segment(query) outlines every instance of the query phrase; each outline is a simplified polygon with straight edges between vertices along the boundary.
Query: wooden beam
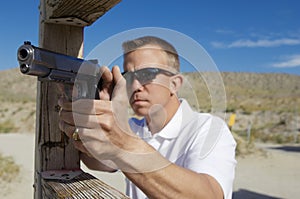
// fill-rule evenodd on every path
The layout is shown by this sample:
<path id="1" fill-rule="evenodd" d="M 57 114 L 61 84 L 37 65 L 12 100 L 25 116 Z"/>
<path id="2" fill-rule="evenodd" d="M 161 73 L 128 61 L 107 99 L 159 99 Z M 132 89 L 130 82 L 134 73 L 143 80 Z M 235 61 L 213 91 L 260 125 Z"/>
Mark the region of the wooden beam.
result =
<path id="1" fill-rule="evenodd" d="M 100 195 L 107 192 L 111 193 L 111 198 L 127 198 L 126 196 L 114 190 L 99 180 L 84 172 L 68 181 L 64 180 L 50 179 L 43 178 L 43 173 L 51 171 L 55 172 L 57 171 L 80 170 L 80 165 L 79 152 L 73 147 L 72 140 L 67 137 L 58 129 L 58 118 L 59 107 L 57 104 L 60 94 L 55 83 L 42 82 L 38 82 L 37 94 L 36 125 L 35 164 L 35 191 L 34 196 L 36 199 L 47 198 L 79 198 L 72 196 L 81 195 L 85 195 L 90 196 L 85 198 L 104 198 Z M 119 0 L 104 1 L 88 0 L 83 1 L 73 0 L 40 0 L 40 6 L 39 47 L 76 57 L 83 57 L 83 42 L 84 26 L 89 25 L 113 6 L 119 2 Z M 68 196 L 65 192 L 61 193 L 62 187 L 67 188 Z M 66 20 L 70 16 L 77 20 Z M 61 23 L 57 23 L 52 19 L 59 19 Z M 76 21 L 78 20 L 86 22 L 79 24 Z M 92 197 L 89 194 L 98 192 Z M 80 189 L 76 186 L 80 182 Z M 103 11 L 101 14 L 99 10 Z M 84 194 L 79 192 L 85 192 Z"/>
<path id="2" fill-rule="evenodd" d="M 75 169 L 80 168 L 79 152 L 73 147 L 72 140 L 70 140 L 58 129 L 58 114 L 59 108 L 57 104 L 58 100 L 60 94 L 55 83 L 42 82 L 38 82 L 37 98 L 36 137 L 35 162 L 35 178 L 36 184 L 35 197 L 40 199 L 42 194 L 41 185 L 41 176 L 42 172 L 50 170 Z M 73 26 L 52 24 L 46 23 L 40 23 L 40 31 L 39 46 L 56 52 L 67 54 L 73 56 L 82 56 L 83 34 L 83 28 Z"/>
<path id="3" fill-rule="evenodd" d="M 64 181 L 60 180 L 54 181 L 45 181 L 43 184 L 43 194 L 44 192 L 43 199 L 64 198 L 84 198 L 89 199 L 96 198 L 100 198 L 107 199 L 105 198 L 118 199 L 130 199 L 119 191 L 97 179 L 91 175 L 86 173 L 82 173 L 82 174 L 69 181 Z"/>
<path id="4" fill-rule="evenodd" d="M 47 0 L 45 8 L 43 18 L 44 22 L 50 23 L 65 24 L 79 26 L 88 26 L 90 25 L 103 15 L 114 6 L 122 0 L 71 0 L 73 1 L 67 0 Z"/>

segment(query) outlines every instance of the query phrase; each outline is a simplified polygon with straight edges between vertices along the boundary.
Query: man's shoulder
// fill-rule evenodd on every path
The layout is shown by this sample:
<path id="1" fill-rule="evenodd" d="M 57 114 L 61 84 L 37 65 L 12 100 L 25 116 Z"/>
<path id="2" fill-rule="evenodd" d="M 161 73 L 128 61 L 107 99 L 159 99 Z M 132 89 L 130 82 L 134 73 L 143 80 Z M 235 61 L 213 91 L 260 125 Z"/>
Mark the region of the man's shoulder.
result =
<path id="1" fill-rule="evenodd" d="M 224 119 L 221 117 L 211 113 L 195 112 L 192 118 L 189 119 L 191 120 L 186 121 L 186 124 L 189 126 L 193 126 L 193 128 L 205 128 L 203 127 L 211 128 L 215 126 L 222 128 L 226 126 L 226 124 L 225 119 Z"/>
<path id="2" fill-rule="evenodd" d="M 207 121 L 207 122 L 213 119 L 217 119 L 217 118 L 221 119 L 219 117 L 214 115 L 214 114 L 206 112 L 202 112 L 194 111 L 194 114 L 193 119 L 198 120 Z"/>

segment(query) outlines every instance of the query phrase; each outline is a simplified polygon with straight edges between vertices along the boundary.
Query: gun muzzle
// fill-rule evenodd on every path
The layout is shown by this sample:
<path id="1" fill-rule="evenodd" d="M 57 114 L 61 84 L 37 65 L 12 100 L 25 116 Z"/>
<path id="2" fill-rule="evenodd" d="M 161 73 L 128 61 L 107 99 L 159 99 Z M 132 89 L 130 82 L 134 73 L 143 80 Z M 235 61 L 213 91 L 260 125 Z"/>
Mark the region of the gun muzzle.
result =
<path id="1" fill-rule="evenodd" d="M 18 55 L 17 56 L 20 63 L 20 71 L 25 74 L 30 70 L 30 68 L 28 64 L 26 62 L 31 58 L 29 57 L 33 56 L 33 49 L 29 47 L 24 45 L 24 46 L 20 47 L 18 51 Z"/>
<path id="2" fill-rule="evenodd" d="M 20 46 L 17 52 L 17 57 L 19 64 L 20 71 L 24 74 L 37 76 L 41 76 L 42 77 L 47 75 L 50 73 L 50 69 L 44 66 L 40 63 L 39 64 L 38 59 L 35 58 L 40 56 L 38 54 L 38 53 L 31 44 L 30 42 L 24 42 L 24 45 Z"/>

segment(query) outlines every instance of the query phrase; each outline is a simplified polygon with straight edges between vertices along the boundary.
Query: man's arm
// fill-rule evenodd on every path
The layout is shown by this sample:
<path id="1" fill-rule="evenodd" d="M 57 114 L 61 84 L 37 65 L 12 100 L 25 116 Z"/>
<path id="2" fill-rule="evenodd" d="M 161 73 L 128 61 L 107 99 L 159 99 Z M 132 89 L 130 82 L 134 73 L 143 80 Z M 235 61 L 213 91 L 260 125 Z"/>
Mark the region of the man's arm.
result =
<path id="1" fill-rule="evenodd" d="M 134 183 L 150 198 L 188 198 L 186 199 L 195 198 L 219 198 L 223 198 L 223 193 L 221 188 L 217 181 L 212 177 L 206 174 L 199 174 L 194 172 L 190 170 L 185 169 L 174 164 L 172 164 L 167 167 L 158 171 L 147 173 L 133 174 L 135 173 L 125 173 L 126 177 Z"/>
<path id="2" fill-rule="evenodd" d="M 103 163 L 99 161 L 93 157 L 90 156 L 84 153 L 81 153 L 80 156 L 81 161 L 88 167 L 86 168 L 92 169 L 90 170 L 95 170 L 107 172 L 115 172 L 117 171 L 116 166 L 112 161 L 107 161 L 104 163 L 103 161 Z"/>
<path id="3" fill-rule="evenodd" d="M 223 198 L 223 192 L 219 183 L 212 177 L 206 174 L 197 173 L 179 166 L 175 164 L 171 163 L 162 156 L 153 148 L 142 140 L 134 145 L 137 146 L 136 150 L 145 154 L 152 154 L 151 160 L 157 160 L 154 162 L 148 161 L 136 156 L 134 161 L 134 156 L 130 155 L 122 155 L 122 160 L 121 158 L 116 162 L 119 166 L 127 178 L 133 182 L 137 186 L 150 198 L 189 198 Z M 144 145 L 143 150 L 142 145 Z"/>

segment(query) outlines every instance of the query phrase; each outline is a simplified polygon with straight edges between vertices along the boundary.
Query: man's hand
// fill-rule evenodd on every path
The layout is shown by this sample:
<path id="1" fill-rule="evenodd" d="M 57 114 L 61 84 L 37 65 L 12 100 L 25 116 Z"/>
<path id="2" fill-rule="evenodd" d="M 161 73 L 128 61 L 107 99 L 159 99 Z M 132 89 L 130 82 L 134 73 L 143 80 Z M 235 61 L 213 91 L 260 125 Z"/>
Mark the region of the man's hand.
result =
<path id="1" fill-rule="evenodd" d="M 75 141 L 74 144 L 77 149 L 99 160 L 116 159 L 121 152 L 122 151 L 133 151 L 134 144 L 130 143 L 140 139 L 132 133 L 128 124 L 127 107 L 128 109 L 128 100 L 126 92 L 126 83 L 122 76 L 118 67 L 113 68 L 111 73 L 107 67 L 101 68 L 103 84 L 100 93 L 100 100 L 88 99 L 79 99 L 73 102 L 70 102 L 64 99 L 59 99 L 59 105 L 61 106 L 60 117 L 60 129 L 67 134 L 68 137 L 72 138 L 76 129 L 81 141 Z"/>

